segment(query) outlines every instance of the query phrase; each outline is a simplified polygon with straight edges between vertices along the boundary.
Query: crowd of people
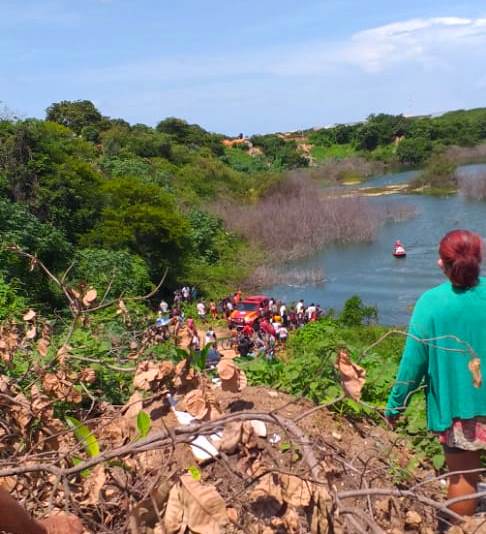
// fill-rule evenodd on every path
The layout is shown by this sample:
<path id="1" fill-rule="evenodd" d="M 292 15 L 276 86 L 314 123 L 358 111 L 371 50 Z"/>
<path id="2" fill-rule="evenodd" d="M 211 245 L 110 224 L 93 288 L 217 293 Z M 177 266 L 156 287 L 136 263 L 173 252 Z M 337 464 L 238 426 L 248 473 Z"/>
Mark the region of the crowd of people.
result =
<path id="1" fill-rule="evenodd" d="M 163 338 L 168 339 L 172 336 L 177 343 L 184 325 L 187 336 L 187 346 L 192 351 L 199 351 L 204 346 L 211 345 L 210 359 L 216 359 L 220 342 L 213 327 L 214 322 L 221 319 L 226 320 L 230 331 L 228 336 L 224 339 L 225 348 L 233 348 L 240 356 L 255 355 L 263 355 L 269 359 L 273 358 L 276 350 L 286 345 L 289 332 L 320 318 L 324 313 L 320 306 L 313 303 L 306 305 L 303 299 L 290 306 L 274 298 L 266 299 L 255 311 L 250 321 L 244 321 L 242 325 L 234 320 L 233 312 L 238 309 L 243 300 L 242 291 L 238 289 L 235 293 L 218 301 L 213 300 L 205 301 L 197 298 L 198 294 L 196 289 L 186 286 L 175 291 L 172 307 L 165 299 L 160 302 L 156 325 L 164 333 Z M 183 303 L 196 303 L 196 314 L 199 324 L 209 324 L 202 337 L 193 316 L 185 317 Z"/>

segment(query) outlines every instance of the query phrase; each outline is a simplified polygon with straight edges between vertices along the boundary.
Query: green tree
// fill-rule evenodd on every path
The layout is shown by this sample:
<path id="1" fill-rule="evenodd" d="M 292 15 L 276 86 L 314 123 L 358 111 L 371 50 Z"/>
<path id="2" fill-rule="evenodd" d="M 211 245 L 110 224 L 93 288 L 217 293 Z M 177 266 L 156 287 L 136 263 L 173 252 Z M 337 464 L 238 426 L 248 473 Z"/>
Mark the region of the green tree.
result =
<path id="1" fill-rule="evenodd" d="M 421 174 L 414 180 L 413 184 L 417 186 L 421 186 L 425 185 L 430 187 L 442 189 L 454 189 L 457 185 L 457 178 L 456 171 L 457 165 L 446 155 L 441 152 L 435 152 L 427 161 L 425 168 Z"/>
<path id="2" fill-rule="evenodd" d="M 35 120 L 28 120 L 10 125 L 6 128 L 0 128 L 0 175 L 5 176 L 5 191 L 11 200 L 23 203 L 40 221 L 49 223 L 61 229 L 70 241 L 75 241 L 80 234 L 85 232 L 95 223 L 100 206 L 98 190 L 101 178 L 91 162 L 95 155 L 94 146 L 77 137 L 70 130 L 55 123 Z"/>
<path id="3" fill-rule="evenodd" d="M 393 115 L 382 113 L 378 114 L 373 114 L 368 117 L 367 124 L 375 126 L 377 128 L 379 136 L 379 145 L 385 145 L 393 142 L 396 137 L 401 137 L 407 134 L 410 126 L 410 120 L 402 115 Z"/>
<path id="4" fill-rule="evenodd" d="M 100 295 L 106 294 L 107 298 L 116 298 L 122 295 L 141 295 L 146 293 L 152 286 L 147 266 L 143 259 L 124 250 L 90 249 L 80 249 L 75 254 L 73 260 L 74 266 L 70 273 L 70 279 L 76 283 L 83 283 L 97 289 Z"/>
<path id="5" fill-rule="evenodd" d="M 376 124 L 364 123 L 356 132 L 355 137 L 355 141 L 359 149 L 370 151 L 375 149 L 379 145 L 380 139 L 380 132 L 379 128 Z"/>
<path id="6" fill-rule="evenodd" d="M 409 130 L 409 137 L 418 137 L 426 139 L 430 141 L 434 141 L 437 137 L 437 130 L 433 119 L 429 117 L 421 117 L 412 119 Z"/>
<path id="7" fill-rule="evenodd" d="M 150 161 L 144 158 L 133 156 L 124 158 L 115 156 L 113 157 L 107 157 L 103 158 L 98 162 L 101 168 L 108 176 L 117 177 L 130 176 L 145 177 L 149 177 L 153 175 L 153 167 Z"/>
<path id="8" fill-rule="evenodd" d="M 212 264 L 216 263 L 220 256 L 218 249 L 218 242 L 223 238 L 229 236 L 224 230 L 222 221 L 204 212 L 197 210 L 192 210 L 189 215 L 190 228 L 189 237 L 192 243 L 193 249 L 197 257 L 204 259 L 207 263 Z"/>
<path id="9" fill-rule="evenodd" d="M 89 126 L 84 126 L 81 131 L 81 135 L 85 140 L 96 144 L 100 142 L 100 130 L 98 127 L 91 125 L 87 125 Z"/>
<path id="10" fill-rule="evenodd" d="M 203 147 L 209 148 L 216 156 L 224 156 L 224 148 L 221 142 L 224 136 L 211 133 L 200 126 L 196 124 L 189 124 L 184 120 L 173 117 L 169 117 L 159 122 L 155 129 L 159 132 L 169 135 L 173 142 L 186 145 L 190 148 L 195 149 Z"/>
<path id="11" fill-rule="evenodd" d="M 335 142 L 338 144 L 346 144 L 351 143 L 353 138 L 353 134 L 356 128 L 355 126 L 342 124 L 338 124 L 333 128 L 335 137 Z"/>
<path id="12" fill-rule="evenodd" d="M 211 156 L 210 154 L 199 153 L 192 158 L 191 164 L 187 164 L 180 167 L 174 181 L 174 187 L 193 205 L 197 205 L 203 200 L 209 198 L 213 198 L 218 194 L 226 193 L 235 195 L 244 193 L 248 187 L 248 182 L 243 178 L 247 177 L 235 171 L 226 165 L 220 160 Z"/>
<path id="13" fill-rule="evenodd" d="M 367 306 L 363 304 L 362 300 L 357 294 L 347 299 L 338 320 L 345 326 L 358 326 L 364 324 L 369 324 L 372 322 L 377 320 L 378 316 L 378 311 L 376 306 Z"/>
<path id="14" fill-rule="evenodd" d="M 146 158 L 155 157 L 162 157 L 170 160 L 172 155 L 170 136 L 160 133 L 151 130 L 147 131 L 138 130 L 134 131 L 132 130 L 127 138 L 126 146 L 127 150 L 138 156 Z"/>
<path id="15" fill-rule="evenodd" d="M 0 260 L 1 270 L 6 281 L 18 286 L 18 291 L 26 295 L 31 300 L 40 302 L 49 303 L 59 302 L 57 289 L 51 286 L 45 275 L 27 261 L 12 252 L 8 251 L 7 247 L 14 244 L 36 256 L 54 272 L 62 271 L 67 265 L 72 253 L 72 248 L 61 232 L 50 225 L 42 223 L 23 206 L 0 198 L 0 242 L 2 246 L 0 250 Z"/>
<path id="16" fill-rule="evenodd" d="M 182 143 L 188 142 L 190 137 L 191 131 L 191 126 L 184 120 L 173 117 L 168 117 L 158 123 L 156 127 L 157 131 L 167 134 L 174 138 L 177 142 Z"/>
<path id="17" fill-rule="evenodd" d="M 87 100 L 78 100 L 76 101 L 63 101 L 51 104 L 46 111 L 46 120 L 56 122 L 64 126 L 69 128 L 80 135 L 84 127 L 95 126 L 100 124 L 103 117 L 91 101 Z"/>
<path id="18" fill-rule="evenodd" d="M 153 277 L 158 276 L 165 266 L 171 266 L 174 272 L 183 258 L 184 250 L 187 245 L 188 225 L 187 221 L 180 212 L 173 196 L 164 191 L 160 186 L 131 178 L 122 177 L 109 180 L 102 187 L 101 192 L 105 203 L 99 223 L 83 239 L 83 244 L 111 248 L 117 250 L 129 250 L 145 259 L 149 263 Z"/>
<path id="19" fill-rule="evenodd" d="M 416 137 L 414 138 L 405 138 L 399 143 L 396 152 L 396 156 L 400 162 L 400 163 L 415 166 L 421 165 L 431 154 L 433 146 L 431 141 L 422 137 Z"/>
<path id="20" fill-rule="evenodd" d="M 270 134 L 272 135 L 256 135 L 251 138 L 251 142 L 256 146 L 261 148 L 273 167 L 280 168 L 289 169 L 308 166 L 308 161 L 303 155 L 299 153 L 297 145 L 294 140 L 285 140 L 277 135 Z"/>
<path id="21" fill-rule="evenodd" d="M 113 124 L 101 133 L 100 138 L 103 148 L 103 152 L 106 157 L 117 157 L 125 146 L 126 146 L 128 138 L 130 134 L 130 126 L 127 124 Z"/>

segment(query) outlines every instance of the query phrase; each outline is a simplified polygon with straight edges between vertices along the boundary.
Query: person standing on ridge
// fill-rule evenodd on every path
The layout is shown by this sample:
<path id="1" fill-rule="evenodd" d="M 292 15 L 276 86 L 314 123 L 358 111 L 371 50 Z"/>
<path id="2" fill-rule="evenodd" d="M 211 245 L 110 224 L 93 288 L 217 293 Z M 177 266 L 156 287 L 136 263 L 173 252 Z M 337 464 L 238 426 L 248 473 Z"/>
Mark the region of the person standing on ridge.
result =
<path id="1" fill-rule="evenodd" d="M 427 422 L 429 430 L 437 434 L 443 447 L 448 470 L 455 473 L 449 477 L 448 499 L 464 497 L 476 492 L 479 474 L 473 471 L 480 468 L 480 454 L 486 447 L 486 386 L 477 370 L 486 368 L 486 278 L 479 276 L 484 244 L 479 235 L 467 230 L 455 230 L 446 234 L 440 242 L 438 264 L 448 281 L 423 293 L 416 303 L 410 323 L 404 351 L 394 386 L 390 394 L 385 415 L 393 427 L 397 418 L 404 410 L 411 394 L 418 389 L 423 379 L 425 379 L 427 406 Z M 479 501 L 475 497 L 450 504 L 449 509 L 460 515 L 473 515 Z"/>

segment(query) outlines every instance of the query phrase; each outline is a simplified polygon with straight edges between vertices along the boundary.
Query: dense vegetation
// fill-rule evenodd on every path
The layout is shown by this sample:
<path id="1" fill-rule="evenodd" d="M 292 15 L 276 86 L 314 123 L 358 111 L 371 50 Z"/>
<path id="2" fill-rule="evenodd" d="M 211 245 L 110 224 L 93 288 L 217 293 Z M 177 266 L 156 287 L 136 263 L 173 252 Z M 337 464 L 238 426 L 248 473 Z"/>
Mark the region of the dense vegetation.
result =
<path id="1" fill-rule="evenodd" d="M 276 171 L 301 162 L 287 146 L 278 164 L 263 156 L 252 168 L 239 168 L 221 142 L 223 137 L 175 118 L 164 119 L 154 129 L 141 124 L 131 125 L 122 120 L 105 117 L 88 101 L 55 103 L 48 108 L 46 120 L 0 120 L 0 235 L 2 243 L 0 277 L 35 303 L 54 305 L 59 301 L 55 290 L 24 262 L 5 251 L 5 246 L 14 243 L 35 254 L 54 272 L 60 272 L 73 262 L 75 266 L 70 274 L 76 280 L 99 288 L 106 287 L 112 278 L 111 293 L 133 294 L 146 289 L 160 278 L 166 266 L 170 266 L 166 287 L 171 288 L 182 282 L 192 284 L 207 292 L 221 292 L 245 276 L 252 261 L 240 239 L 226 231 L 221 222 L 205 209 L 209 202 L 222 196 L 243 202 L 257 197 L 281 176 Z"/>
<path id="2" fill-rule="evenodd" d="M 456 192 L 458 183 L 457 172 L 457 164 L 445 153 L 438 153 L 430 157 L 421 173 L 411 182 L 410 187 L 413 190 L 419 190 L 435 194 Z"/>
<path id="3" fill-rule="evenodd" d="M 444 147 L 453 146 L 470 147 L 486 141 L 486 107 L 477 109 L 452 111 L 436 117 L 425 116 L 413 117 L 406 117 L 402 115 L 391 115 L 382 113 L 369 116 L 366 121 L 349 125 L 341 124 L 331 127 L 301 132 L 312 146 L 312 154 L 316 160 L 331 158 L 343 158 L 360 154 L 369 159 L 414 166 L 419 166 L 430 157 L 433 152 L 441 151 Z"/>
<path id="4" fill-rule="evenodd" d="M 49 307 L 59 305 L 59 291 L 50 285 L 25 263 L 5 251 L 5 246 L 13 242 L 34 254 L 56 273 L 74 263 L 70 275 L 75 281 L 103 289 L 110 284 L 110 296 L 122 293 L 129 295 L 149 289 L 170 265 L 166 288 L 170 290 L 181 283 L 190 283 L 206 293 L 222 293 L 245 278 L 260 259 L 258 249 L 282 241 L 255 227 L 257 216 L 274 197 L 292 197 L 292 176 L 288 178 L 281 172 L 308 166 L 310 145 L 315 150 L 344 147 L 346 153 L 365 154 L 370 161 L 357 157 L 336 163 L 330 160 L 319 168 L 310 169 L 306 176 L 307 197 L 316 195 L 314 179 L 331 181 L 376 173 L 381 162 L 395 159 L 403 163 L 418 164 L 445 145 L 470 145 L 481 141 L 486 135 L 486 115 L 484 110 L 452 112 L 436 118 L 410 118 L 382 114 L 370 117 L 366 122 L 306 132 L 303 139 L 295 134 L 254 136 L 237 144 L 224 145 L 225 137 L 179 119 L 168 118 L 159 122 L 155 128 L 106 117 L 89 101 L 62 102 L 50 105 L 45 120 L 4 118 L 0 123 L 0 234 L 2 242 L 0 276 L 14 293 Z M 309 227 L 310 234 L 326 234 L 326 241 L 338 239 L 342 229 L 330 229 L 325 220 Z M 310 248 L 304 243 L 288 238 L 285 251 Z M 355 219 L 349 224 L 365 228 L 368 222 Z M 309 226 L 309 221 L 289 225 L 296 229 Z M 306 209 L 307 214 L 330 211 Z"/>

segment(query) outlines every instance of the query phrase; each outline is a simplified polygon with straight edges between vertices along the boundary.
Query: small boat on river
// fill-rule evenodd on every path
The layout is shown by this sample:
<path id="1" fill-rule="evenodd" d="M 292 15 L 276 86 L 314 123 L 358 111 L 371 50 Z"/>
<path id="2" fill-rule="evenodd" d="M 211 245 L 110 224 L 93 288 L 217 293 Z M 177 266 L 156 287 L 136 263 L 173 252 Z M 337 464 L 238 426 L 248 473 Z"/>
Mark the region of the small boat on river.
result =
<path id="1" fill-rule="evenodd" d="M 406 251 L 404 247 L 401 242 L 397 240 L 394 245 L 393 252 L 392 251 L 393 256 L 397 257 L 398 258 L 402 258 L 406 256 Z"/>

